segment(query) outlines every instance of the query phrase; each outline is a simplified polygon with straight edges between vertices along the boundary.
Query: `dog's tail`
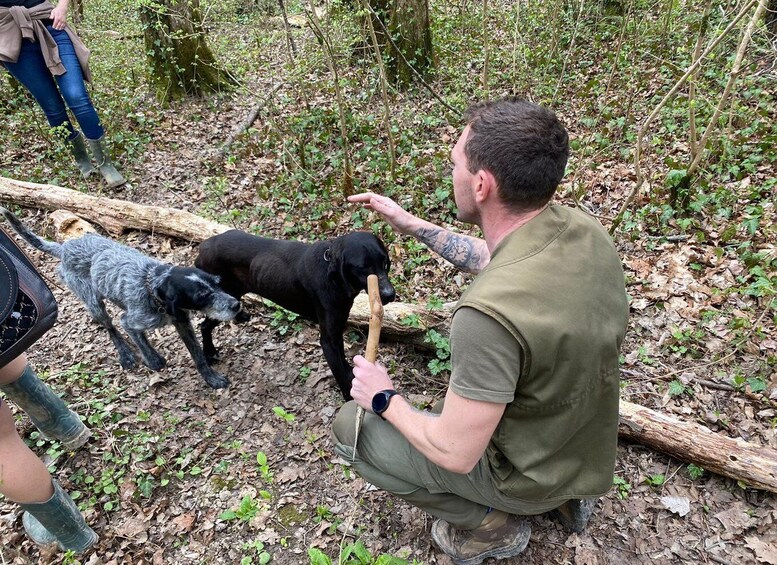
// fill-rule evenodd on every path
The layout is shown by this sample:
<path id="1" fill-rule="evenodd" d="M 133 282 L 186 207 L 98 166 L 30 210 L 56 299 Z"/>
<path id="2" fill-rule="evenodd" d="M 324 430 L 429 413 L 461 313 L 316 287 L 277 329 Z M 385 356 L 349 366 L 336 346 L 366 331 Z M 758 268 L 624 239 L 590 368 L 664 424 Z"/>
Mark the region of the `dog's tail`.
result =
<path id="1" fill-rule="evenodd" d="M 57 258 L 61 258 L 61 244 L 54 242 L 48 241 L 40 237 L 31 231 L 10 211 L 0 206 L 0 212 L 11 225 L 16 232 L 26 241 L 32 246 Z"/>

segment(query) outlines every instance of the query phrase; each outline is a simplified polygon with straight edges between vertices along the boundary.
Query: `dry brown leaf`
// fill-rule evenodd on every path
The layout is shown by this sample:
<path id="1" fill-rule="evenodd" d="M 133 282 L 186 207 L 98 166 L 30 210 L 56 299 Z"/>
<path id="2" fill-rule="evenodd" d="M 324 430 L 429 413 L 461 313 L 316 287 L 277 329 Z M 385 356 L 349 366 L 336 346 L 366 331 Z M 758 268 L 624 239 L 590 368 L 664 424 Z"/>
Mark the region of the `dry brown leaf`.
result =
<path id="1" fill-rule="evenodd" d="M 777 536 L 773 535 L 765 539 L 756 537 L 755 536 L 745 537 L 746 542 L 745 546 L 753 550 L 758 561 L 762 563 L 766 563 L 770 565 L 777 565 Z"/>
<path id="2" fill-rule="evenodd" d="M 172 523 L 177 526 L 177 531 L 182 533 L 191 531 L 194 524 L 196 518 L 196 514 L 192 512 L 188 513 L 182 514 L 172 519 Z"/>

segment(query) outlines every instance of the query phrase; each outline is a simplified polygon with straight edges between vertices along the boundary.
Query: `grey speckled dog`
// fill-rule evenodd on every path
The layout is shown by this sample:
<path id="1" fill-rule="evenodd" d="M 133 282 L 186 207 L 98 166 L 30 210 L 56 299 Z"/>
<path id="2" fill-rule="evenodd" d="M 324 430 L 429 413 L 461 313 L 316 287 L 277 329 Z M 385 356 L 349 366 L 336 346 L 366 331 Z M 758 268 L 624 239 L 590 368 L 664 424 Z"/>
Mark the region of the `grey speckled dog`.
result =
<path id="1" fill-rule="evenodd" d="M 199 372 L 211 388 L 223 388 L 229 386 L 229 380 L 211 368 L 195 335 L 189 316 L 190 311 L 200 311 L 209 318 L 225 321 L 233 319 L 240 310 L 240 302 L 219 288 L 219 278 L 196 268 L 174 266 L 157 261 L 114 241 L 95 234 L 88 234 L 80 238 L 66 241 L 61 244 L 44 240 L 32 232 L 11 212 L 0 206 L 0 212 L 20 236 L 32 246 L 61 260 L 59 274 L 65 284 L 84 304 L 94 319 L 107 330 L 118 352 L 121 366 L 128 370 L 136 366 L 136 357 L 127 342 L 118 332 L 105 308 L 104 299 L 109 300 L 124 310 L 121 319 L 121 325 L 139 349 L 144 364 L 152 370 L 161 370 L 165 365 L 165 359 L 149 344 L 145 331 L 169 324 L 173 324 L 191 355 Z"/>

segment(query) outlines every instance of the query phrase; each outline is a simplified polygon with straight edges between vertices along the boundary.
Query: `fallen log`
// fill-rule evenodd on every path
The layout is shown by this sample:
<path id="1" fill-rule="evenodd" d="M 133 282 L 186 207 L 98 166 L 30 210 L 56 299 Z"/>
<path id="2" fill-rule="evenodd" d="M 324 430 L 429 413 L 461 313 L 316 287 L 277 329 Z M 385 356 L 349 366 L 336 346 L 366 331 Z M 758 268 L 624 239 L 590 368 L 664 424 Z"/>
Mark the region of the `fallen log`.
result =
<path id="1" fill-rule="evenodd" d="M 640 443 L 689 463 L 697 464 L 712 472 L 741 481 L 754 488 L 777 492 L 777 450 L 724 436 L 696 423 L 684 422 L 642 406 L 621 400 L 619 437 Z M 65 208 L 97 223 L 110 233 L 118 235 L 127 229 L 141 229 L 197 242 L 230 228 L 183 211 L 152 206 L 146 206 L 113 199 L 92 196 L 57 186 L 22 182 L 0 177 L 0 200 L 34 208 L 54 209 Z M 384 306 L 384 317 L 381 335 L 390 339 L 412 343 L 420 347 L 433 348 L 423 340 L 428 329 L 435 329 L 444 336 L 448 336 L 448 326 L 452 305 L 446 305 L 442 310 L 432 312 L 419 305 L 392 303 Z M 366 329 L 369 325 L 370 312 L 366 295 L 359 294 L 348 321 L 354 326 Z M 81 225 L 76 229 L 89 230 L 87 226 Z"/>
<path id="2" fill-rule="evenodd" d="M 696 464 L 711 472 L 741 481 L 751 487 L 777 493 L 777 450 L 748 442 L 740 438 L 732 438 L 712 431 L 704 426 L 691 422 L 680 421 L 667 415 L 642 406 L 621 400 L 620 405 L 620 418 L 619 437 L 637 442 L 674 457 L 684 462 Z"/>
<path id="3" fill-rule="evenodd" d="M 0 200 L 32 208 L 53 210 L 64 209 L 100 225 L 105 231 L 114 236 L 120 235 L 127 229 L 139 229 L 191 241 L 199 241 L 227 230 L 230 228 L 188 212 L 176 209 L 138 204 L 122 200 L 90 195 L 74 190 L 54 185 L 25 182 L 0 176 Z"/>
<path id="4" fill-rule="evenodd" d="M 114 236 L 120 235 L 127 230 L 136 229 L 169 236 L 196 243 L 232 228 L 177 209 L 143 205 L 112 198 L 95 196 L 59 186 L 26 182 L 0 176 L 0 201 L 37 209 L 57 210 L 64 209 L 101 226 L 105 231 Z M 432 312 L 418 305 L 394 303 L 386 306 L 382 333 L 384 337 L 416 345 L 422 348 L 433 349 L 432 345 L 424 341 L 427 329 L 433 328 L 447 336 L 447 320 L 450 314 L 450 306 L 438 312 Z M 353 326 L 367 330 L 370 314 L 366 294 L 360 294 L 355 303 L 348 322 Z M 77 229 L 84 230 L 89 229 L 80 223 Z"/>

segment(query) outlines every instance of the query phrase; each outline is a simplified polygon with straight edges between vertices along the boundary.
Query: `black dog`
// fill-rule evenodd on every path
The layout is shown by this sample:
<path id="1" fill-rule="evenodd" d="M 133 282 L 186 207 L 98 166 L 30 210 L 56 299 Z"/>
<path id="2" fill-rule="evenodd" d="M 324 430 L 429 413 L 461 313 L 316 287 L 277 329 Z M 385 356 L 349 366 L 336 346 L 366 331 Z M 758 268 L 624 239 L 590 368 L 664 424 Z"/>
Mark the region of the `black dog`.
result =
<path id="1" fill-rule="evenodd" d="M 205 240 L 200 246 L 195 266 L 220 277 L 222 289 L 239 300 L 246 293 L 255 293 L 304 318 L 319 324 L 321 346 L 328 364 L 346 400 L 350 399 L 350 390 L 353 377 L 352 368 L 345 358 L 343 334 L 352 305 L 357 294 L 367 288 L 367 278 L 371 273 L 378 276 L 381 300 L 385 304 L 394 300 L 395 291 L 388 278 L 390 261 L 383 243 L 372 234 L 360 232 L 353 233 L 330 240 L 310 244 L 297 241 L 279 240 L 254 236 L 238 230 L 231 230 Z M 204 352 L 211 361 L 218 357 L 212 338 L 213 331 L 220 321 L 207 317 L 201 326 Z M 244 321 L 248 319 L 242 312 L 235 320 Z"/>

